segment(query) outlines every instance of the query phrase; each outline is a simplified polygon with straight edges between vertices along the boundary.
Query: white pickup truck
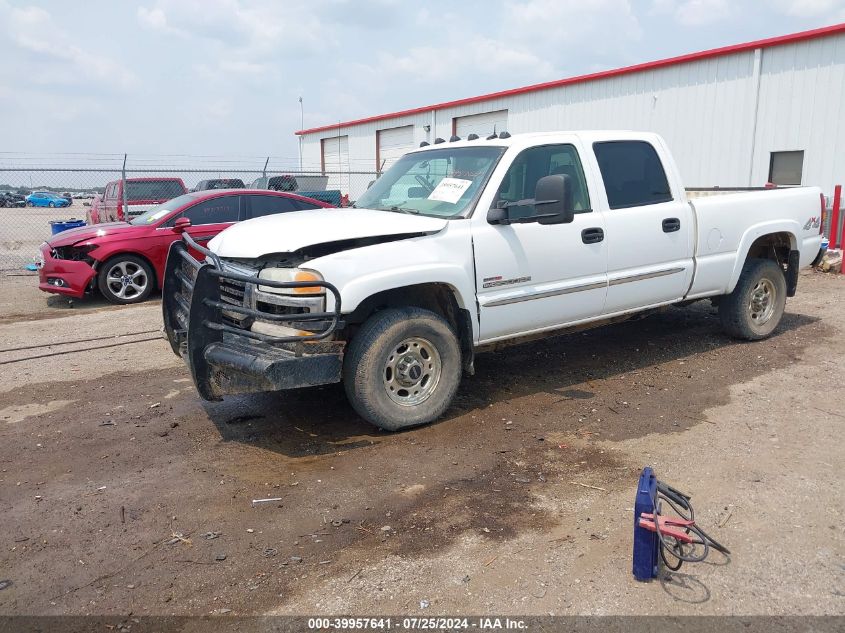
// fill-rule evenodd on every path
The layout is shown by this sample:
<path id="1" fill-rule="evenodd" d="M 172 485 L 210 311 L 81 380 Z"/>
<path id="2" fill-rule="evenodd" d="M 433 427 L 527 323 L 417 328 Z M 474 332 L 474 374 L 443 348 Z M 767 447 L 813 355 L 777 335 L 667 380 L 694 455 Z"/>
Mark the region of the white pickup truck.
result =
<path id="1" fill-rule="evenodd" d="M 619 321 L 643 312 L 708 297 L 717 304 L 724 330 L 731 336 L 751 340 L 767 337 L 779 325 L 787 298 L 796 292 L 799 268 L 810 265 L 820 250 L 821 191 L 810 187 L 734 194 L 689 201 L 665 141 L 651 133 L 597 131 L 525 134 L 436 141 L 401 157 L 351 208 L 313 210 L 274 215 L 239 223 L 214 238 L 205 249 L 185 235 L 170 248 L 163 292 L 164 325 L 174 351 L 186 359 L 201 397 L 217 401 L 225 394 L 287 389 L 343 381 L 351 404 L 363 418 L 384 429 L 395 430 L 431 422 L 448 410 L 463 373 L 473 374 L 475 354 L 493 346 Z"/>

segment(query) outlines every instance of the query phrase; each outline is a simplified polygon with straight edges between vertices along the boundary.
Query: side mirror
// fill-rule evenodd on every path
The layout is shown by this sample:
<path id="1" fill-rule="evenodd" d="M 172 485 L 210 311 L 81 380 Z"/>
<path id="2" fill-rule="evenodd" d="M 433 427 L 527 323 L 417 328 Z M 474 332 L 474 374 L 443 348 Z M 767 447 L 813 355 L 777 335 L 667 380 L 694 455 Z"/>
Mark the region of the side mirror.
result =
<path id="1" fill-rule="evenodd" d="M 543 225 L 548 225 L 574 222 L 574 206 L 572 200 L 571 176 L 558 174 L 546 176 L 538 180 L 535 189 L 535 199 L 534 203 L 538 222 Z"/>
<path id="2" fill-rule="evenodd" d="M 504 205 L 489 208 L 487 215 L 487 222 L 490 224 L 505 224 L 509 223 L 509 219 L 508 208 Z"/>
<path id="3" fill-rule="evenodd" d="M 184 217 L 180 217 L 175 221 L 174 226 L 174 230 L 178 233 L 182 233 L 191 226 L 191 222 L 189 218 Z"/>

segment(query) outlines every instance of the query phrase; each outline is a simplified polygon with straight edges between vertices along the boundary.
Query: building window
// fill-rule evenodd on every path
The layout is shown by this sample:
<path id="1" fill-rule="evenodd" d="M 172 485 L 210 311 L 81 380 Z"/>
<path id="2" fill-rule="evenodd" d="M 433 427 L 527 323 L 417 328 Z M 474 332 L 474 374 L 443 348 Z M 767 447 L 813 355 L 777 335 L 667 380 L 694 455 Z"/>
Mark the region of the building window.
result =
<path id="1" fill-rule="evenodd" d="M 769 182 L 778 185 L 800 185 L 802 180 L 804 150 L 799 151 L 789 151 L 771 152 L 770 157 Z"/>

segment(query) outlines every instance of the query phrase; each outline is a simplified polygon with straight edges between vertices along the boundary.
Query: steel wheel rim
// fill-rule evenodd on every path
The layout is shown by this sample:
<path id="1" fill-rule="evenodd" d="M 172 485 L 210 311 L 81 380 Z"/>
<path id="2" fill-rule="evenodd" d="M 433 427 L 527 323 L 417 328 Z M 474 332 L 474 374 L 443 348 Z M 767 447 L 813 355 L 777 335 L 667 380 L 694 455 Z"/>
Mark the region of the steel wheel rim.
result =
<path id="1" fill-rule="evenodd" d="M 777 291 L 774 285 L 769 279 L 763 278 L 758 281 L 751 292 L 748 308 L 750 318 L 754 325 L 761 326 L 767 323 L 773 316 L 775 309 Z"/>
<path id="2" fill-rule="evenodd" d="M 403 406 L 416 406 L 428 399 L 437 387 L 442 373 L 442 363 L 438 351 L 430 341 L 419 337 L 408 337 L 391 348 L 385 360 L 382 375 L 384 388 L 392 401 Z"/>
<path id="3" fill-rule="evenodd" d="M 106 277 L 106 285 L 111 293 L 117 298 L 126 299 L 133 299 L 142 295 L 148 286 L 149 280 L 146 272 L 143 267 L 136 263 L 129 261 L 122 261 L 114 264 L 108 271 Z"/>

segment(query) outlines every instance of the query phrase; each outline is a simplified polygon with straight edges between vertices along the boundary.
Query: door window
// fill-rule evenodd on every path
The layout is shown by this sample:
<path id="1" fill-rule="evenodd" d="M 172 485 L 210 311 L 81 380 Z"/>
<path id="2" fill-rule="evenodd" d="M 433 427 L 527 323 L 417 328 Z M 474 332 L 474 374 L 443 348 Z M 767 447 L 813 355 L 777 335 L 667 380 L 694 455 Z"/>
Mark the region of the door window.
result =
<path id="1" fill-rule="evenodd" d="M 182 212 L 179 217 L 184 217 L 190 220 L 192 226 L 236 222 L 239 220 L 240 212 L 240 196 L 225 196 L 203 201 L 198 203 Z M 175 221 L 175 217 L 167 223 L 170 225 Z"/>
<path id="2" fill-rule="evenodd" d="M 535 208 L 531 201 L 534 197 L 537 182 L 543 177 L 550 175 L 569 175 L 569 184 L 571 188 L 573 205 L 576 213 L 585 213 L 591 211 L 588 190 L 577 151 L 574 146 L 567 144 L 536 147 L 525 150 L 515 159 L 504 178 L 499 190 L 496 204 L 505 203 L 511 205 L 522 200 L 528 203 L 508 207 L 509 218 L 521 218 L 535 215 Z"/>
<path id="3" fill-rule="evenodd" d="M 672 201 L 672 194 L 661 161 L 652 145 L 643 141 L 612 141 L 594 143 L 594 149 L 604 183 L 610 209 L 616 209 L 655 204 Z"/>
<path id="4" fill-rule="evenodd" d="M 255 195 L 249 196 L 250 202 L 250 217 L 253 218 L 300 210 L 320 208 L 317 205 L 294 199 L 278 196 L 268 196 Z"/>

